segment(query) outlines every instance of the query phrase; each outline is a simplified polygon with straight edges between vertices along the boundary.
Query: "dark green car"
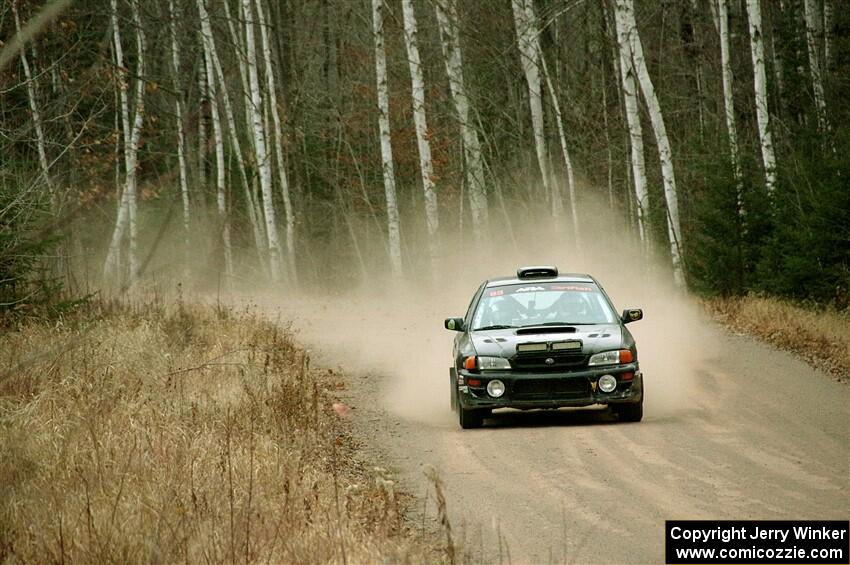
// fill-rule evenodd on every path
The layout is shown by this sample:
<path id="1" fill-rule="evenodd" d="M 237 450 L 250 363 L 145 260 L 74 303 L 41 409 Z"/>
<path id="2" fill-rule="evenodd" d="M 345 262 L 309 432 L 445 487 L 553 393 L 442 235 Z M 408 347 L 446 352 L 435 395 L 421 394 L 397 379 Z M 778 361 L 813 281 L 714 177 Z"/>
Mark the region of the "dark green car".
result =
<path id="1" fill-rule="evenodd" d="M 465 317 L 445 319 L 445 328 L 458 332 L 454 342 L 454 366 L 450 368 L 451 407 L 458 412 L 461 428 L 480 427 L 485 417 L 498 408 L 532 409 L 608 405 L 621 421 L 641 421 L 643 413 L 643 383 L 635 341 L 625 325 L 643 318 L 642 309 L 626 309 L 619 315 L 597 279 L 585 274 L 559 274 L 556 266 L 519 268 L 516 277 L 491 279 L 482 283 L 473 297 Z"/>

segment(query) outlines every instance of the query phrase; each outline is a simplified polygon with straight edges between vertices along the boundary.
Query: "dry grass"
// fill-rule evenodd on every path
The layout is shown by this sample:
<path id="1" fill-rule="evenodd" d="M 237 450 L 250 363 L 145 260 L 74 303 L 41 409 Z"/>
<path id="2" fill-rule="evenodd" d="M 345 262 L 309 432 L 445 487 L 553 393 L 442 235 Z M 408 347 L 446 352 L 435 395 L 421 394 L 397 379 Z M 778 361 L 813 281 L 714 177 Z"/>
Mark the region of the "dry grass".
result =
<path id="1" fill-rule="evenodd" d="M 833 310 L 817 310 L 803 307 L 775 298 L 750 296 L 739 298 L 712 299 L 706 302 L 711 313 L 721 322 L 732 329 L 752 334 L 772 344 L 800 355 L 811 365 L 832 374 L 845 381 L 850 380 L 850 315 Z"/>
<path id="2" fill-rule="evenodd" d="M 294 344 L 291 332 L 248 312 L 234 313 L 204 306 L 160 305 L 99 305 L 53 325 L 31 322 L 0 338 L 0 562 L 66 563 L 79 562 L 291 563 L 432 561 L 438 558 L 406 528 L 399 498 L 382 472 L 366 471 L 357 463 L 343 422 L 330 408 L 333 390 L 343 385 L 333 373 L 311 369 L 308 356 Z"/>

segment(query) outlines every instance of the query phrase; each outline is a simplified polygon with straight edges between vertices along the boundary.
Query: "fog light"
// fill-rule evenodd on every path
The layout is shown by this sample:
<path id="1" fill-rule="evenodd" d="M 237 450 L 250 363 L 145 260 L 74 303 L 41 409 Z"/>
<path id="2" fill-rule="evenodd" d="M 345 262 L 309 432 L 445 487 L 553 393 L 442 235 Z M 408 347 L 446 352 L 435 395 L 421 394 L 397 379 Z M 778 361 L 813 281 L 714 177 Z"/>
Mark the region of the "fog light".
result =
<path id="1" fill-rule="evenodd" d="M 598 382 L 598 386 L 601 391 L 607 393 L 614 391 L 617 385 L 617 381 L 615 377 L 611 375 L 606 374 L 599 378 Z"/>
<path id="2" fill-rule="evenodd" d="M 495 398 L 501 397 L 505 391 L 505 385 L 501 380 L 495 379 L 489 382 L 487 386 L 487 391 L 489 395 Z"/>

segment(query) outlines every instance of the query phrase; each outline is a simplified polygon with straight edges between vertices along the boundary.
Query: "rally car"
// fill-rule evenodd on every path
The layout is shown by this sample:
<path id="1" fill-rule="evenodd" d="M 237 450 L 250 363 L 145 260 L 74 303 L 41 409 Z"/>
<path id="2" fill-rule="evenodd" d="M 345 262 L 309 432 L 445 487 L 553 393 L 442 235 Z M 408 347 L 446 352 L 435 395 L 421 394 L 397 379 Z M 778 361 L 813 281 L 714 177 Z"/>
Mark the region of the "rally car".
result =
<path id="1" fill-rule="evenodd" d="M 450 370 L 451 407 L 458 413 L 460 426 L 465 429 L 479 427 L 495 408 L 532 409 L 608 405 L 620 421 L 639 422 L 643 414 L 643 383 L 635 341 L 625 325 L 643 318 L 642 309 L 628 308 L 618 315 L 609 297 L 595 278 L 585 274 L 560 274 L 554 265 L 518 268 L 516 277 L 490 279 L 481 284 L 471 301 L 465 317 L 447 318 L 444 323 L 446 329 L 458 332 L 453 345 L 454 363 Z"/>

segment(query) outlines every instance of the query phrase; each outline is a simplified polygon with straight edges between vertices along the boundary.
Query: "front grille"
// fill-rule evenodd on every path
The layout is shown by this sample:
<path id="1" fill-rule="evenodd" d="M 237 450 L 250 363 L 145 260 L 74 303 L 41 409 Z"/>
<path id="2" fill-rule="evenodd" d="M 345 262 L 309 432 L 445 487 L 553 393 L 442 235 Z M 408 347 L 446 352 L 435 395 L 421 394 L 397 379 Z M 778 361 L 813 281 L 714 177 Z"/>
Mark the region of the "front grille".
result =
<path id="1" fill-rule="evenodd" d="M 531 379 L 516 379 L 513 384 L 512 395 L 513 399 L 518 400 L 552 399 L 557 400 L 582 398 L 589 397 L 591 393 L 589 380 L 583 377 L 573 378 Z"/>
<path id="2" fill-rule="evenodd" d="M 516 355 L 511 361 L 512 367 L 517 370 L 536 372 L 555 372 L 578 369 L 586 365 L 588 356 L 586 355 L 572 353 L 566 354 L 556 354 L 552 352 L 542 352 L 544 353 L 524 354 Z M 547 362 L 550 358 L 552 362 Z"/>

